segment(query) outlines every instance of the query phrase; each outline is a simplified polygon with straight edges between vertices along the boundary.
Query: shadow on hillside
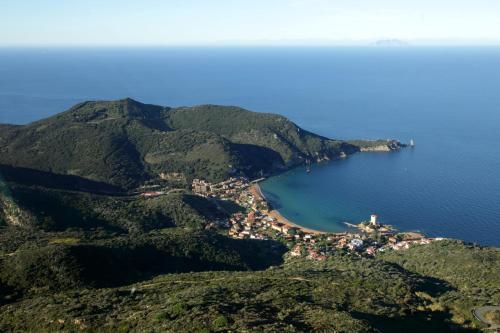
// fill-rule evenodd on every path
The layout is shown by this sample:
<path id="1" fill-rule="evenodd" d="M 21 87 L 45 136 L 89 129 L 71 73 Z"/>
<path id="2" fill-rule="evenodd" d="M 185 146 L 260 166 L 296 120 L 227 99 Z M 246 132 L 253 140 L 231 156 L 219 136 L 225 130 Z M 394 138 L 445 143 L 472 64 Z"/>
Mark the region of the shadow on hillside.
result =
<path id="1" fill-rule="evenodd" d="M 232 201 L 228 200 L 217 200 L 217 203 L 221 210 L 222 209 L 227 215 L 232 215 L 236 213 L 243 213 L 247 210 L 244 207 Z"/>
<path id="2" fill-rule="evenodd" d="M 248 267 L 253 270 L 264 270 L 272 266 L 280 266 L 283 262 L 283 255 L 288 251 L 287 247 L 280 242 L 273 240 L 262 240 L 246 239 L 240 240 L 227 238 L 231 243 L 231 247 L 236 249 Z"/>
<path id="3" fill-rule="evenodd" d="M 36 218 L 30 226 L 34 227 L 38 227 L 46 231 L 63 231 L 71 228 L 85 230 L 92 230 L 98 228 L 102 228 L 108 231 L 122 233 L 126 231 L 124 228 L 114 225 L 103 219 L 93 212 L 91 208 L 87 207 L 85 201 L 80 203 L 77 199 L 81 194 L 66 192 L 62 195 L 56 191 L 49 191 L 38 187 L 20 186 L 15 185 L 12 189 L 12 195 L 14 199 L 23 209 L 27 209 Z"/>
<path id="4" fill-rule="evenodd" d="M 384 333 L 398 333 L 403 332 L 407 333 L 434 332 L 479 332 L 478 330 L 465 328 L 451 321 L 451 314 L 443 311 L 421 311 L 401 317 L 396 317 L 358 312 L 350 312 L 354 318 L 368 321 L 374 327 Z M 444 280 L 418 274 L 407 270 L 395 263 L 388 262 L 384 261 L 385 265 L 389 265 L 414 281 L 416 281 L 414 288 L 414 292 L 423 292 L 434 298 L 438 297 L 447 292 L 456 290 L 457 289 Z"/>
<path id="5" fill-rule="evenodd" d="M 280 154 L 276 151 L 266 147 L 250 144 L 246 144 L 232 143 L 232 146 L 237 153 L 241 165 L 248 166 L 245 174 L 253 176 L 261 176 L 260 173 L 269 173 L 277 169 L 284 168 L 285 164 Z"/>
<path id="6" fill-rule="evenodd" d="M 64 290 L 85 287 L 116 287 L 146 280 L 158 275 L 173 273 L 183 273 L 209 271 L 237 271 L 260 270 L 280 264 L 285 250 L 284 246 L 274 241 L 235 240 L 212 233 L 202 232 L 190 232 L 186 233 L 122 236 L 100 242 L 69 245 L 51 244 L 22 251 L 6 258 L 0 268 L 0 286 L 23 292 L 33 289 Z"/>
<path id="7" fill-rule="evenodd" d="M 451 322 L 451 314 L 444 312 L 421 311 L 404 317 L 392 317 L 381 315 L 370 314 L 358 312 L 351 312 L 352 316 L 357 319 L 365 320 L 370 323 L 373 327 L 385 333 L 399 333 L 403 332 L 408 333 L 422 333 L 420 332 L 430 333 L 457 332 L 470 333 L 481 332 L 476 329 L 465 328 L 455 323 Z"/>
<path id="8" fill-rule="evenodd" d="M 211 200 L 197 195 L 187 194 L 183 194 L 182 198 L 184 202 L 194 209 L 195 209 L 197 213 L 205 217 L 210 219 L 227 217 L 227 215 L 219 210 L 215 200 Z"/>
<path id="9" fill-rule="evenodd" d="M 384 261 L 385 264 L 391 266 L 395 269 L 399 271 L 403 274 L 419 282 L 416 287 L 416 291 L 420 291 L 424 292 L 433 297 L 438 297 L 446 292 L 453 291 L 457 289 L 444 280 L 428 276 L 426 276 L 413 272 L 407 270 L 399 265 L 395 263 Z"/>
<path id="10" fill-rule="evenodd" d="M 171 241 L 162 244 L 162 239 L 154 239 L 148 240 L 144 243 L 129 243 L 118 246 L 114 245 L 110 247 L 96 246 L 85 246 L 75 247 L 73 254 L 81 266 L 85 283 L 99 287 L 112 287 L 142 281 L 162 274 L 213 271 L 233 271 L 262 270 L 274 265 L 282 264 L 282 257 L 286 250 L 280 242 L 271 241 L 237 240 L 216 236 Z M 194 245 L 189 242 L 198 243 Z"/>
<path id="11" fill-rule="evenodd" d="M 101 182 L 90 180 L 79 176 L 55 174 L 55 173 L 20 167 L 16 167 L 0 164 L 0 175 L 8 182 L 12 182 L 24 185 L 33 186 L 39 186 L 56 189 L 88 192 L 96 194 L 119 195 L 124 195 L 123 190 L 118 187 Z"/>

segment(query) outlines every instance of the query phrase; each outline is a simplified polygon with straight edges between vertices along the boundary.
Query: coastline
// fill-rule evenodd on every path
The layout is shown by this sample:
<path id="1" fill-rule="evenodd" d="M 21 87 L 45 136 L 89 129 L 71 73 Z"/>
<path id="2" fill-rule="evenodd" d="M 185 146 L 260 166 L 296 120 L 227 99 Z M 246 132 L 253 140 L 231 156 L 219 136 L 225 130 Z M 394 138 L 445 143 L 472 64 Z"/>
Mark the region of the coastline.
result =
<path id="1" fill-rule="evenodd" d="M 276 209 L 273 209 L 269 211 L 268 210 L 267 215 L 275 219 L 277 222 L 287 226 L 290 228 L 296 228 L 301 230 L 305 234 L 320 235 L 333 234 L 337 235 L 358 234 L 357 232 L 346 231 L 342 232 L 332 232 L 322 231 L 304 227 L 298 224 L 291 221 L 285 217 Z M 260 180 L 250 186 L 249 190 L 255 198 L 267 202 L 269 206 L 271 204 L 269 202 L 263 193 L 259 184 Z M 403 241 L 413 240 L 418 239 L 423 239 L 428 238 L 423 233 L 414 231 L 405 231 L 400 233 L 404 235 Z M 390 225 L 379 225 L 381 231 L 397 231 Z M 358 229 L 360 232 L 367 231 L 362 228 L 362 224 L 357 225 L 346 223 L 350 227 Z M 439 240 L 444 239 L 441 237 L 437 237 L 433 238 L 429 238 L 428 240 Z"/>
<path id="2" fill-rule="evenodd" d="M 359 151 L 346 155 L 338 156 L 339 159 L 344 158 L 357 153 L 370 152 L 387 152 L 396 151 L 407 147 L 407 145 L 395 140 L 387 140 L 387 142 L 382 143 L 379 145 L 371 147 L 360 147 Z M 285 217 L 276 209 L 273 209 L 267 213 L 269 215 L 277 220 L 278 222 L 288 226 L 300 229 L 305 233 L 313 234 L 317 235 L 326 234 L 332 234 L 332 232 L 328 232 L 304 227 L 298 224 L 291 221 Z M 259 184 L 260 181 L 265 180 L 265 178 L 261 178 L 253 181 L 249 189 L 255 197 L 267 202 L 270 207 L 272 206 L 263 193 Z M 375 140 L 366 140 L 369 141 L 375 142 Z M 322 161 L 318 161 L 319 164 Z M 355 225 L 352 226 L 356 227 Z"/>
<path id="3" fill-rule="evenodd" d="M 269 211 L 268 215 L 276 219 L 278 222 L 288 226 L 288 227 L 292 227 L 300 229 L 305 233 L 320 235 L 321 234 L 327 234 L 328 232 L 307 228 L 293 222 L 286 218 L 277 210 L 273 209 L 274 210 Z M 263 200 L 269 203 L 262 191 L 257 181 L 250 188 L 250 190 L 254 196 Z"/>

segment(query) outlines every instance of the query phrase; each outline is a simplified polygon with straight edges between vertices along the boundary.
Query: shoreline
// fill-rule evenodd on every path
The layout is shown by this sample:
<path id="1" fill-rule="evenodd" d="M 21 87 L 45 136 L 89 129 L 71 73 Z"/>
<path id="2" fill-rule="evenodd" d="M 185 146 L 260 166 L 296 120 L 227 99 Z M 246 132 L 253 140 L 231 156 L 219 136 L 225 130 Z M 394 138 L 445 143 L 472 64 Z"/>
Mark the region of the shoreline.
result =
<path id="1" fill-rule="evenodd" d="M 336 232 L 332 232 L 322 231 L 305 227 L 291 221 L 285 217 L 276 209 L 272 209 L 266 213 L 277 221 L 277 222 L 287 226 L 299 229 L 305 234 L 319 235 L 334 234 L 340 235 L 349 234 L 354 234 L 350 231 Z M 269 206 L 271 205 L 263 193 L 259 184 L 257 184 L 261 181 L 253 183 L 249 188 L 249 190 L 254 196 L 254 197 L 267 202 Z M 426 237 L 423 233 L 416 231 L 406 231 L 401 233 L 412 236 Z M 343 222 L 348 226 L 352 228 L 360 229 L 358 225 Z M 392 231 L 396 230 L 392 226 L 388 226 Z M 361 232 L 364 230 L 360 230 Z"/>
<path id="2" fill-rule="evenodd" d="M 276 219 L 278 222 L 288 226 L 288 227 L 292 227 L 300 229 L 305 233 L 320 235 L 321 234 L 328 234 L 328 232 L 322 231 L 304 227 L 291 221 L 285 217 L 276 209 L 272 209 L 272 210 L 268 212 L 268 215 Z M 269 203 L 262 191 L 258 183 L 254 183 L 250 188 L 250 190 L 254 196 Z"/>
<path id="3" fill-rule="evenodd" d="M 304 233 L 317 234 L 315 235 L 328 234 L 337 234 L 334 232 L 330 232 L 313 229 L 304 227 L 298 224 L 291 221 L 285 217 L 276 209 L 271 209 L 268 213 L 271 217 L 275 218 L 278 222 L 288 226 L 289 227 L 293 227 L 301 229 Z M 391 141 L 397 143 L 395 147 L 382 144 L 378 146 L 365 148 L 360 147 L 359 151 L 354 153 L 337 157 L 338 160 L 357 153 L 370 152 L 389 152 L 399 150 L 408 146 L 397 141 L 393 140 Z M 254 196 L 268 203 L 268 206 L 272 206 L 263 193 L 259 185 L 260 180 L 261 181 L 266 179 L 261 177 L 260 179 L 253 181 L 249 189 Z M 341 233 L 348 233 L 348 231 L 340 232 Z M 375 142 L 377 140 L 366 140 Z M 379 148 L 384 147 L 384 150 Z M 292 169 L 299 166 L 294 166 Z M 388 142 L 392 140 L 387 140 Z M 319 163 L 323 161 L 318 161 Z"/>

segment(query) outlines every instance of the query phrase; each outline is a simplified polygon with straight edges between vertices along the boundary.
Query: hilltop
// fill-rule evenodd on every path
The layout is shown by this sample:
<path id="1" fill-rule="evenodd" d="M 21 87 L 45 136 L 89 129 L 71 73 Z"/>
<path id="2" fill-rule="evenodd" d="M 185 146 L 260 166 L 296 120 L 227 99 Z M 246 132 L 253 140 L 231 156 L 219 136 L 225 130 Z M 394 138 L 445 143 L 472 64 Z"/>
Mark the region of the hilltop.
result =
<path id="1" fill-rule="evenodd" d="M 353 143 L 326 138 L 306 131 L 284 117 L 277 115 L 252 112 L 237 107 L 209 105 L 175 108 L 144 104 L 130 99 L 115 101 L 102 101 L 81 103 L 62 113 L 27 125 L 0 125 L 0 164 L 48 172 L 55 174 L 74 176 L 126 190 L 132 189 L 146 181 L 161 178 L 189 183 L 190 179 L 198 177 L 219 182 L 233 174 L 251 177 L 277 172 L 303 163 L 307 160 L 316 161 L 335 158 L 360 151 L 365 146 L 380 145 L 387 146 L 389 142 L 357 141 Z"/>
<path id="2" fill-rule="evenodd" d="M 47 231 L 60 231 L 69 228 L 80 228 L 86 230 L 97 227 L 121 232 L 144 231 L 165 227 L 189 227 L 199 229 L 219 212 L 212 203 L 189 194 L 179 194 L 190 188 L 191 180 L 197 177 L 218 182 L 236 174 L 252 178 L 284 170 L 306 162 L 336 158 L 371 148 L 397 149 L 399 144 L 394 141 L 345 141 L 329 139 L 306 131 L 282 116 L 248 111 L 237 107 L 208 105 L 174 108 L 144 104 L 127 98 L 117 101 L 84 102 L 54 116 L 25 125 L 0 125 L 0 174 L 8 184 L 0 195 L 0 224 L 42 228 Z M 144 191 L 138 186 L 160 184 L 174 193 L 145 203 L 137 195 L 137 191 Z M 192 212 L 204 212 L 202 217 Z"/>
<path id="3" fill-rule="evenodd" d="M 304 130 L 282 116 L 251 112 L 240 108 L 209 105 L 175 108 L 143 104 L 130 99 L 109 102 L 85 102 L 55 116 L 22 126 L 0 124 L 0 331 L 6 332 L 282 332 L 477 332 L 487 327 L 473 317 L 472 310 L 477 307 L 500 304 L 500 251 L 495 248 L 484 248 L 452 240 L 413 245 L 406 250 L 396 251 L 389 247 L 375 256 L 333 247 L 326 237 L 314 239 L 315 246 L 330 254 L 318 260 L 293 255 L 287 238 L 239 239 L 227 237 L 231 216 L 239 215 L 248 221 L 254 209 L 267 209 L 228 199 L 224 191 L 234 192 L 234 188 L 218 188 L 225 197 L 198 195 L 188 187 L 194 177 L 216 182 L 234 175 L 252 178 L 280 171 L 310 161 L 314 162 L 343 157 L 360 151 L 388 151 L 402 147 L 397 141 L 345 141 L 326 138 Z"/>

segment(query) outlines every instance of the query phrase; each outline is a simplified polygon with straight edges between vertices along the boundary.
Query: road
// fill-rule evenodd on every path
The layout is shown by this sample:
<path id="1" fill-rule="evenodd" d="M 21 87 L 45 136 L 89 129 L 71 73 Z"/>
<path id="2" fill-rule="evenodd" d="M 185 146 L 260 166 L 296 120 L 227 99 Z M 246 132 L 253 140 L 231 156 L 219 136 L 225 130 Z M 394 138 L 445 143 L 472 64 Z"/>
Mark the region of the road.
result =
<path id="1" fill-rule="evenodd" d="M 494 330 L 500 330 L 500 325 L 496 324 L 493 323 L 484 317 L 485 314 L 490 311 L 494 311 L 495 310 L 500 311 L 500 306 L 482 306 L 484 307 L 479 307 L 474 309 L 473 312 L 475 317 L 480 321 L 486 324 L 490 325 L 489 329 Z"/>

